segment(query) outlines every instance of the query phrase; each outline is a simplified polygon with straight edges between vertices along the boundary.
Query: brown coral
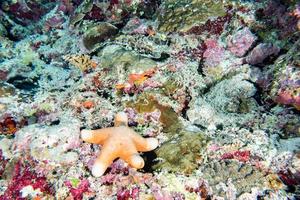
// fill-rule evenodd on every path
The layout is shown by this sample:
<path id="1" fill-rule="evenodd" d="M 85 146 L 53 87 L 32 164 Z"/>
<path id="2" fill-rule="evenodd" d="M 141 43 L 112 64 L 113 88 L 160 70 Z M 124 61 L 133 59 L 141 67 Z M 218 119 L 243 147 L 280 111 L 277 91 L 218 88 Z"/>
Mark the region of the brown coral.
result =
<path id="1" fill-rule="evenodd" d="M 64 58 L 64 59 L 73 65 L 77 67 L 82 71 L 86 71 L 92 68 L 96 68 L 97 67 L 97 63 L 90 58 L 90 56 L 86 55 L 67 55 L 62 57 Z"/>

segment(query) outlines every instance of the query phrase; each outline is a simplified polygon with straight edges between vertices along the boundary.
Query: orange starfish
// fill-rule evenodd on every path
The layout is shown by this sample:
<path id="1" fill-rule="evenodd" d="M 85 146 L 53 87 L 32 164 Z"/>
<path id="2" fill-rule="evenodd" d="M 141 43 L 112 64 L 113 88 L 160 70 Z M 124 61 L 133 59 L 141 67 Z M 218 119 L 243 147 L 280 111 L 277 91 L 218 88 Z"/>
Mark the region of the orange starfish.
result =
<path id="1" fill-rule="evenodd" d="M 112 163 L 116 158 L 121 158 L 131 166 L 138 169 L 143 168 L 144 164 L 144 160 L 138 153 L 138 151 L 143 152 L 150 151 L 154 149 L 158 146 L 158 140 L 155 138 L 144 138 L 137 133 L 132 129 L 128 127 L 128 118 L 124 112 L 119 112 L 121 113 L 116 114 L 114 123 L 115 123 L 114 127 L 106 128 L 95 130 L 81 130 L 81 138 L 85 141 L 91 143 L 98 144 L 102 145 L 102 149 L 92 168 L 92 174 L 96 177 L 103 175 L 106 170 Z"/>

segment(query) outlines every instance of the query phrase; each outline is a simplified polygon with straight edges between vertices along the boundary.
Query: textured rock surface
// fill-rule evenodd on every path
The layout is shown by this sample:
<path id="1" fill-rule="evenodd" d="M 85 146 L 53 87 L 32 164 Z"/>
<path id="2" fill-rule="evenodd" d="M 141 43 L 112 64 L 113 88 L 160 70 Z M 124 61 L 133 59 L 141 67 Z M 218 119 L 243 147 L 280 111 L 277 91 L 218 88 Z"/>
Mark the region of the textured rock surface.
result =
<path id="1" fill-rule="evenodd" d="M 98 23 L 100 24 L 95 24 L 90 27 L 88 27 L 83 36 L 83 44 L 85 48 L 89 51 L 92 51 L 100 45 L 100 43 L 111 38 L 118 33 L 118 28 L 108 23 Z"/>
<path id="2" fill-rule="evenodd" d="M 182 172 L 187 174 L 191 174 L 198 166 L 202 162 L 202 157 L 201 153 L 206 150 L 206 146 L 209 140 L 206 136 L 201 133 L 185 131 L 181 131 L 179 134 L 180 136 L 165 143 L 155 151 L 158 157 L 159 163 L 152 168 L 165 171 L 178 172 Z"/>
<path id="3" fill-rule="evenodd" d="M 255 94 L 256 90 L 253 84 L 245 80 L 243 75 L 237 75 L 230 79 L 224 80 L 220 82 L 211 89 L 208 93 L 204 95 L 204 98 L 198 98 L 192 102 L 190 108 L 187 112 L 189 119 L 192 123 L 200 125 L 206 127 L 214 127 L 221 124 L 226 124 L 228 125 L 235 121 L 234 119 L 239 112 L 241 120 L 244 116 L 246 121 L 246 119 L 251 116 L 246 114 L 251 112 L 255 109 L 256 105 L 256 101 L 252 98 Z"/>
<path id="4" fill-rule="evenodd" d="M 277 56 L 278 52 L 279 54 L 280 49 L 279 47 L 273 44 L 269 43 L 262 43 L 258 45 L 250 52 L 250 53 L 246 58 L 246 62 L 252 65 L 254 65 L 258 64 L 263 63 L 264 60 L 271 56 Z"/>
<path id="5" fill-rule="evenodd" d="M 244 164 L 239 163 L 235 161 L 226 161 L 222 162 L 211 163 L 207 165 L 202 166 L 203 170 L 203 176 L 208 180 L 210 186 L 212 186 L 214 191 L 216 191 L 223 197 L 226 191 L 222 191 L 222 187 L 219 185 L 222 180 L 226 180 L 231 179 L 231 183 L 235 186 L 236 190 L 238 196 L 243 193 L 247 192 L 251 192 L 251 189 L 257 187 L 261 188 L 265 187 L 267 180 L 264 173 L 260 172 L 254 168 L 250 165 Z"/>
<path id="6" fill-rule="evenodd" d="M 73 122 L 61 123 L 60 125 L 50 126 L 31 125 L 17 132 L 15 140 L 12 146 L 14 153 L 21 153 L 28 152 L 31 157 L 39 161 L 53 162 L 57 164 L 64 165 L 71 165 L 75 163 L 78 159 L 78 155 L 76 151 L 73 151 L 80 145 L 79 134 L 80 134 L 79 125 L 78 121 L 74 120 Z"/>
<path id="7" fill-rule="evenodd" d="M 287 54 L 280 57 L 275 61 L 274 71 L 273 74 L 274 78 L 271 83 L 270 93 L 272 97 L 276 102 L 287 105 L 293 105 L 296 109 L 300 110 L 300 71 L 299 67 L 300 61 L 299 53 L 298 53 L 300 46 L 300 41 L 298 40 L 292 47 Z"/>
<path id="8" fill-rule="evenodd" d="M 159 17 L 158 16 L 159 22 L 159 30 L 168 32 L 175 31 L 179 31 L 183 32 L 187 31 L 194 25 L 198 25 L 203 24 L 211 17 L 223 16 L 226 14 L 224 5 L 223 1 L 203 0 L 184 0 L 180 1 L 172 0 L 164 0 L 161 6 L 161 11 Z"/>
<path id="9" fill-rule="evenodd" d="M 112 45 L 106 47 L 98 54 L 101 59 L 100 63 L 103 67 L 107 67 L 112 68 L 113 71 L 120 75 L 125 76 L 132 73 L 139 72 L 143 72 L 147 70 L 156 66 L 156 62 L 148 58 L 143 57 L 131 51 L 128 51 L 117 45 Z"/>
<path id="10" fill-rule="evenodd" d="M 294 1 L 269 1 L 163 0 L 132 1 L 124 0 L 98 1 L 94 0 L 12 1 L 1 1 L 0 21 L 2 32 L 0 40 L 0 199 L 6 195 L 7 199 L 17 199 L 23 195 L 30 199 L 162 199 L 166 200 L 223 199 L 297 199 L 299 182 L 299 92 L 299 35 L 296 31 L 299 23 L 299 5 Z M 145 137 L 156 137 L 160 148 L 142 155 L 145 160 L 145 168 L 137 171 L 120 160 L 115 161 L 101 178 L 94 178 L 91 173 L 91 168 L 102 146 L 84 143 L 78 136 L 81 129 L 96 129 L 113 126 L 113 116 L 121 110 L 128 115 L 130 127 Z M 75 66 L 63 58 L 74 57 Z M 45 191 L 45 186 L 50 187 L 53 192 Z M 81 65 L 89 66 L 81 70 L 77 69 Z"/>
<path id="11" fill-rule="evenodd" d="M 228 49 L 235 55 L 239 57 L 241 57 L 245 55 L 249 49 L 250 49 L 257 39 L 257 37 L 252 33 L 248 27 L 246 27 L 238 31 L 231 37 L 229 37 L 228 42 Z"/>

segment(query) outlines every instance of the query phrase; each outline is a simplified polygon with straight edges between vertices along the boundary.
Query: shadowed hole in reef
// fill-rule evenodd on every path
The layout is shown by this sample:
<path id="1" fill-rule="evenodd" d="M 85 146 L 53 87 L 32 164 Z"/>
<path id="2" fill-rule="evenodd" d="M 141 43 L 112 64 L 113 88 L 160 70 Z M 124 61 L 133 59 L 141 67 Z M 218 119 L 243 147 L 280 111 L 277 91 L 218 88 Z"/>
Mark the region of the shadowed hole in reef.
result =
<path id="1" fill-rule="evenodd" d="M 170 56 L 170 55 L 164 52 L 160 54 L 162 55 L 158 58 L 151 58 L 155 61 L 160 62 L 167 60 Z"/>
<path id="2" fill-rule="evenodd" d="M 154 171 L 152 167 L 154 165 L 158 163 L 159 162 L 154 160 L 158 157 L 157 156 L 156 153 L 153 151 L 148 151 L 150 152 L 146 152 L 142 154 L 142 156 L 145 162 L 145 166 L 143 167 L 143 171 L 149 173 L 153 173 Z"/>
<path id="3" fill-rule="evenodd" d="M 13 85 L 18 89 L 28 92 L 34 92 L 38 87 L 38 83 L 37 85 L 38 78 L 32 79 L 31 80 L 25 77 L 18 75 L 17 76 L 10 78 L 7 82 Z"/>

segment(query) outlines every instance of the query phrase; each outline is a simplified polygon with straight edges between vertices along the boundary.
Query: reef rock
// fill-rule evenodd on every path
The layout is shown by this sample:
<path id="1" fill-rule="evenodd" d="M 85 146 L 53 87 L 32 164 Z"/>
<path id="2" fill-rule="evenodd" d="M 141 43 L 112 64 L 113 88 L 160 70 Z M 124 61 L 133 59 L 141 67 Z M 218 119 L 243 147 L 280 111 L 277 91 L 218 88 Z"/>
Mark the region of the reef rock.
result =
<path id="1" fill-rule="evenodd" d="M 69 122 L 62 122 L 58 125 L 52 126 L 45 126 L 33 124 L 26 127 L 17 132 L 13 145 L 12 145 L 14 153 L 20 153 L 29 152 L 30 156 L 36 160 L 41 162 L 44 161 L 49 162 L 53 162 L 57 164 L 66 165 L 71 165 L 75 163 L 78 159 L 78 153 L 72 150 L 80 145 L 80 125 L 78 121 L 74 120 Z"/>
<path id="2" fill-rule="evenodd" d="M 222 161 L 218 162 L 210 163 L 206 165 L 202 166 L 203 170 L 203 177 L 208 180 L 209 184 L 217 194 L 218 192 L 220 196 L 225 196 L 225 191 L 222 191 L 221 182 L 222 180 L 226 180 L 231 179 L 231 183 L 235 186 L 237 197 L 243 193 L 247 192 L 251 192 L 251 188 L 255 187 L 262 188 L 264 187 L 267 180 L 266 175 L 256 169 L 250 165 L 242 164 L 236 161 Z"/>
<path id="3" fill-rule="evenodd" d="M 241 121 L 241 116 L 245 115 L 245 116 L 256 108 L 256 101 L 252 98 L 256 91 L 256 89 L 253 84 L 245 80 L 243 75 L 239 74 L 227 80 L 224 80 L 215 85 L 209 92 L 202 97 L 198 98 L 192 102 L 190 108 L 187 112 L 188 117 L 191 122 L 198 125 L 205 127 L 215 127 L 221 124 L 229 124 L 234 123 L 236 114 L 240 114 L 239 121 Z"/>
<path id="4" fill-rule="evenodd" d="M 117 71 L 119 75 L 124 74 L 128 74 L 137 72 L 141 71 L 142 72 L 152 68 L 156 66 L 156 62 L 148 58 L 143 57 L 136 53 L 124 49 L 120 46 L 116 45 L 111 45 L 106 47 L 97 55 L 101 58 L 100 65 L 104 67 L 113 67 Z"/>
<path id="5" fill-rule="evenodd" d="M 111 24 L 104 22 L 102 22 L 94 25 L 88 28 L 84 35 L 83 34 L 83 39 L 82 39 L 84 47 L 89 51 L 94 51 L 97 46 L 100 43 L 112 37 L 118 33 L 118 28 L 114 26 Z"/>
<path id="6" fill-rule="evenodd" d="M 241 57 L 245 55 L 249 49 L 250 49 L 257 39 L 257 37 L 252 33 L 248 27 L 245 27 L 237 32 L 231 37 L 229 38 L 228 43 L 228 48 L 232 53 L 238 57 Z"/>
<path id="7" fill-rule="evenodd" d="M 275 62 L 274 70 L 273 74 L 274 78 L 271 83 L 270 94 L 274 101 L 281 104 L 294 106 L 296 109 L 300 110 L 300 67 L 299 69 L 300 61 L 299 51 L 300 45 L 300 40 L 298 40 L 290 49 L 286 54 L 278 58 Z"/>
<path id="8" fill-rule="evenodd" d="M 275 45 L 274 45 L 270 43 L 262 43 L 258 45 L 250 52 L 250 53 L 246 58 L 246 62 L 249 64 L 254 65 L 258 64 L 263 63 L 263 61 L 267 58 L 271 56 L 275 56 L 279 53 L 280 49 L 280 48 Z"/>

